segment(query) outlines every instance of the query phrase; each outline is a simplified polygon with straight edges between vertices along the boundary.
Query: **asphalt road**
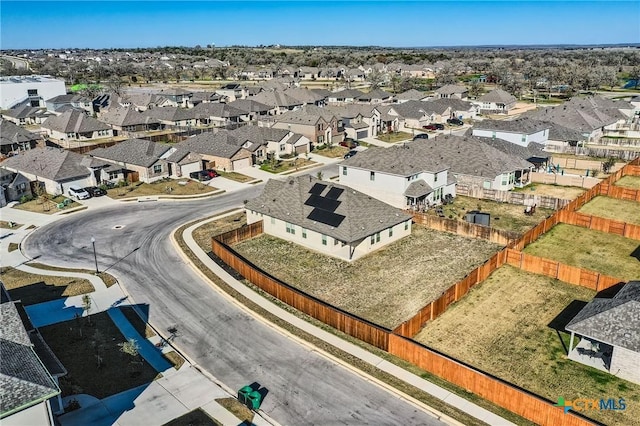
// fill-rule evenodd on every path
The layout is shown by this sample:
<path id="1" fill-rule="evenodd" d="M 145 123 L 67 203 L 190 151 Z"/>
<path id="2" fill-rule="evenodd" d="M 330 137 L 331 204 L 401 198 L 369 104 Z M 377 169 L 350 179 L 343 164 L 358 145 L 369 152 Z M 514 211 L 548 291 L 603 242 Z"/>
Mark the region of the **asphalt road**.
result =
<path id="1" fill-rule="evenodd" d="M 184 202 L 155 202 L 126 204 L 75 214 L 36 230 L 25 242 L 25 251 L 30 257 L 41 256 L 37 261 L 64 266 L 92 269 L 94 264 L 91 236 L 95 237 L 99 267 L 101 271 L 112 265 L 109 270 L 127 290 L 138 304 L 147 304 L 151 323 L 163 330 L 174 324 L 179 332 L 175 343 L 203 368 L 235 390 L 255 381 L 269 390 L 261 408 L 274 419 L 284 425 L 338 425 L 342 424 L 409 425 L 438 425 L 442 423 L 391 393 L 274 330 L 225 299 L 201 280 L 175 252 L 168 237 L 173 229 L 191 220 L 242 205 L 242 200 L 250 198 L 262 191 L 260 186 L 210 199 Z"/>

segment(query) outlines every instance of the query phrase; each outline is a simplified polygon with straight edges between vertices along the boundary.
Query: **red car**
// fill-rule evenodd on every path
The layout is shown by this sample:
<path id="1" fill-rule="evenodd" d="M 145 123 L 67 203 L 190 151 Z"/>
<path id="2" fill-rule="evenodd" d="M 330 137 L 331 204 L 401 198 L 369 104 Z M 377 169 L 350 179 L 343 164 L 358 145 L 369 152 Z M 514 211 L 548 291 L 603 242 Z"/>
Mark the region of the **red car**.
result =
<path id="1" fill-rule="evenodd" d="M 208 174 L 210 178 L 214 178 L 219 176 L 219 175 L 215 170 L 211 169 L 207 169 L 203 171 Z"/>
<path id="2" fill-rule="evenodd" d="M 423 126 L 423 129 L 430 130 L 434 130 L 432 131 L 439 130 L 444 130 L 444 125 L 442 124 L 433 123 L 428 125 Z"/>

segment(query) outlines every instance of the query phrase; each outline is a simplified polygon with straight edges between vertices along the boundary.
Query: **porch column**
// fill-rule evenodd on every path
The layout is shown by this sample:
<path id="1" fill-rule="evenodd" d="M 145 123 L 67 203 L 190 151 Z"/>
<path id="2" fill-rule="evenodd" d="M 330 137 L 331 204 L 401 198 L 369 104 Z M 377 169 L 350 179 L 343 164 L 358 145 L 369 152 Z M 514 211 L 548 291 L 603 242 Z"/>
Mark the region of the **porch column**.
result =
<path id="1" fill-rule="evenodd" d="M 573 347 L 574 336 L 574 332 L 572 330 L 570 340 L 570 344 L 568 353 L 570 353 L 572 351 Z"/>

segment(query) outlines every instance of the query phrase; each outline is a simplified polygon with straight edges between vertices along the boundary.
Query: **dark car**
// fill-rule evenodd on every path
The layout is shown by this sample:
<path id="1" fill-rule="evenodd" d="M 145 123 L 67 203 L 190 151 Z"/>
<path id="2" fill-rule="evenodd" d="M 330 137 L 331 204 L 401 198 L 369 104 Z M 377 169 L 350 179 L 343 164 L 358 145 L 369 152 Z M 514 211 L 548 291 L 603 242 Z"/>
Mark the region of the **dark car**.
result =
<path id="1" fill-rule="evenodd" d="M 437 123 L 433 123 L 422 127 L 427 130 L 434 130 L 432 131 L 439 130 L 444 130 L 444 125 L 442 124 Z"/>
<path id="2" fill-rule="evenodd" d="M 212 177 L 206 170 L 199 170 L 201 171 L 191 172 L 189 175 L 190 178 L 195 179 L 199 181 L 207 181 L 213 178 Z"/>
<path id="3" fill-rule="evenodd" d="M 352 157 L 356 155 L 358 151 L 352 150 L 346 154 L 344 155 L 344 159 L 347 159 Z"/>
<path id="4" fill-rule="evenodd" d="M 104 189 L 94 186 L 90 187 L 85 187 L 84 190 L 92 197 L 97 197 L 102 196 L 107 194 L 107 193 Z"/>
<path id="5" fill-rule="evenodd" d="M 448 124 L 457 126 L 461 126 L 465 123 L 461 120 L 456 118 L 451 118 L 447 120 L 447 122 Z"/>
<path id="6" fill-rule="evenodd" d="M 219 175 L 215 170 L 211 169 L 207 169 L 203 171 L 206 172 L 209 176 L 210 178 L 214 178 L 219 176 Z"/>
<path id="7" fill-rule="evenodd" d="M 413 137 L 413 140 L 424 139 L 429 139 L 429 135 L 425 133 L 421 133 L 423 134 L 418 134 Z"/>

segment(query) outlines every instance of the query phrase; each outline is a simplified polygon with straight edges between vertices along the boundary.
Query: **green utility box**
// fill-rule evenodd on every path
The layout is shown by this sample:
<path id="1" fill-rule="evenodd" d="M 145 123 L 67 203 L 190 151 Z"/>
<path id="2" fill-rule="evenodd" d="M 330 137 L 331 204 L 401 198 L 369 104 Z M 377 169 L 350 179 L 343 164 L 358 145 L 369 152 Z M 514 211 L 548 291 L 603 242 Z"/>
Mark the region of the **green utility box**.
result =
<path id="1" fill-rule="evenodd" d="M 260 407 L 262 400 L 262 395 L 257 391 L 253 391 L 249 393 L 246 406 L 247 405 L 250 409 L 254 410 L 258 410 Z"/>
<path id="2" fill-rule="evenodd" d="M 247 405 L 248 398 L 250 393 L 254 391 L 253 390 L 250 386 L 245 386 L 239 390 L 238 393 L 238 399 L 242 404 Z"/>

